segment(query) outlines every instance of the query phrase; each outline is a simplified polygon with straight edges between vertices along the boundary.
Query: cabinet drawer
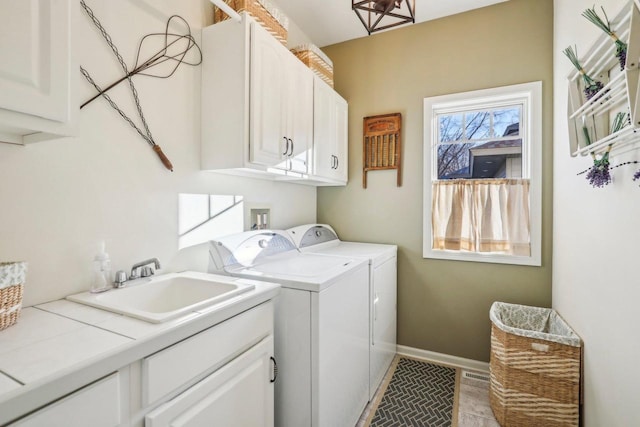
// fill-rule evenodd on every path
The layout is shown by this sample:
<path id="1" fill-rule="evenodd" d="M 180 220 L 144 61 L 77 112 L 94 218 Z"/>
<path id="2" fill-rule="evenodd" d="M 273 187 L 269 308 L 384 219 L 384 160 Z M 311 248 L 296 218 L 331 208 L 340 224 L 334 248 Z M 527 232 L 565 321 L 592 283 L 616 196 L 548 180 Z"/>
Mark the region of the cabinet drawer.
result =
<path id="1" fill-rule="evenodd" d="M 273 336 L 269 336 L 172 400 L 155 409 L 145 417 L 145 427 L 166 427 L 179 425 L 184 427 L 209 426 L 242 427 L 246 426 L 259 427 L 272 427 L 274 422 L 274 398 L 270 358 L 273 353 Z"/>
<path id="2" fill-rule="evenodd" d="M 143 405 L 147 406 L 199 376 L 220 366 L 272 333 L 273 327 L 273 310 L 272 303 L 268 302 L 238 315 L 144 359 L 142 365 Z"/>
<path id="3" fill-rule="evenodd" d="M 27 417 L 9 425 L 11 427 L 85 427 L 89 426 L 96 427 L 114 427 L 121 424 L 121 411 L 120 380 L 118 372 L 85 387 L 62 399 L 51 404 Z"/>

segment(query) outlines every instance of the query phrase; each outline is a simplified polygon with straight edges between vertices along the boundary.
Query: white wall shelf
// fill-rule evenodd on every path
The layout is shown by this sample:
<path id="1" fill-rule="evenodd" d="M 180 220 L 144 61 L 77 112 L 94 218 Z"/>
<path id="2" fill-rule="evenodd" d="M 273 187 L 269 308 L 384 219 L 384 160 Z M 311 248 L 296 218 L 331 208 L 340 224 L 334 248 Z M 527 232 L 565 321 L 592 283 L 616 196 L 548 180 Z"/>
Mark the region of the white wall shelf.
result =
<path id="1" fill-rule="evenodd" d="M 627 59 L 625 69 L 621 71 L 618 59 L 614 56 L 615 45 L 611 37 L 604 33 L 599 36 L 587 53 L 579 61 L 586 73 L 594 79 L 603 83 L 604 87 L 588 101 L 584 94 L 584 83 L 580 72 L 574 69 L 568 76 L 568 112 L 570 151 L 572 156 L 605 152 L 611 145 L 614 150 L 630 144 L 637 144 L 640 140 L 640 96 L 639 92 L 640 66 L 640 0 L 630 0 L 611 22 L 611 28 L 619 38 L 627 43 Z M 610 133 L 614 117 L 620 112 L 628 113 L 631 123 L 617 132 Z M 585 134 L 585 128 L 589 135 L 589 140 Z"/>

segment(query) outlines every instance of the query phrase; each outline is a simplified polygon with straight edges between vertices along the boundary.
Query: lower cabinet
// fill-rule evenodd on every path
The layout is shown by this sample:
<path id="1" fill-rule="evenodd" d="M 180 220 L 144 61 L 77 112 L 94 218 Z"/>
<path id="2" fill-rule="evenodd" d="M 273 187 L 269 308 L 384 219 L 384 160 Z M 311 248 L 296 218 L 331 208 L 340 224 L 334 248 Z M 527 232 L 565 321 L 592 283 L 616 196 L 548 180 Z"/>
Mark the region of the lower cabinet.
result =
<path id="1" fill-rule="evenodd" d="M 170 401 L 160 406 L 145 417 L 145 427 L 167 427 L 172 426 L 189 427 L 212 426 L 216 425 L 228 427 L 261 426 L 268 427 L 273 426 L 274 387 L 271 381 L 272 373 L 273 336 L 269 336 L 218 370 Z"/>
<path id="2" fill-rule="evenodd" d="M 154 408 L 160 403 L 165 402 L 190 385 L 200 381 L 207 375 L 221 368 L 248 349 L 273 333 L 273 309 L 271 303 L 266 303 L 240 314 L 149 356 L 142 360 L 142 408 Z"/>
<path id="3" fill-rule="evenodd" d="M 273 302 L 266 302 L 147 357 L 141 361 L 142 398 L 139 413 L 144 414 L 144 427 L 257 426 L 271 427 L 274 423 L 274 386 L 275 366 L 271 359 L 274 354 L 274 342 L 273 333 L 274 317 Z M 142 420 L 135 419 L 131 426 L 142 426 Z"/>
<path id="4" fill-rule="evenodd" d="M 274 321 L 273 303 L 269 301 L 252 308 L 121 368 L 117 371 L 43 407 L 3 427 L 202 427 L 206 426 L 243 427 L 272 427 L 274 423 L 274 382 L 276 374 L 273 327 Z"/>
<path id="5" fill-rule="evenodd" d="M 11 427 L 112 427 L 120 426 L 122 422 L 121 399 L 122 400 L 120 374 L 116 372 L 109 376 L 87 386 L 37 411 L 31 415 L 21 419 L 9 425 Z"/>

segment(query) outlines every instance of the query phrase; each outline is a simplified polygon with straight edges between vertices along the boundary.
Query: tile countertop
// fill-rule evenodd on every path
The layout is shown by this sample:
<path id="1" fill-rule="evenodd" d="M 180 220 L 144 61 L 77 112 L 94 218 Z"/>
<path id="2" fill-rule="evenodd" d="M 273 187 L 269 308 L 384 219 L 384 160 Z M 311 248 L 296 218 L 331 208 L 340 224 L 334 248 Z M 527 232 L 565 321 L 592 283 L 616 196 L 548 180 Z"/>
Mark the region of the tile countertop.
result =
<path id="1" fill-rule="evenodd" d="M 20 318 L 16 324 L 0 332 L 0 426 L 53 401 L 81 387 L 149 355 L 275 297 L 279 292 L 280 285 L 270 283 L 240 279 L 233 279 L 241 282 L 255 284 L 255 289 L 210 307 L 206 307 L 169 322 L 155 324 L 65 300 L 60 300 L 23 309 Z"/>

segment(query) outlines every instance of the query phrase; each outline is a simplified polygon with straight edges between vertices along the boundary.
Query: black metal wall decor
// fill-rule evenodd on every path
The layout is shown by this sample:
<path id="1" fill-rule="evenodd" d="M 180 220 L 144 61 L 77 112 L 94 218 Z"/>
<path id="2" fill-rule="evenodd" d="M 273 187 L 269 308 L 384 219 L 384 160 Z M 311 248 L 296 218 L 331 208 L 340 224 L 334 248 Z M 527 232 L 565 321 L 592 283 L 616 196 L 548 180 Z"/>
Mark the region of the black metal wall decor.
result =
<path id="1" fill-rule="evenodd" d="M 80 71 L 87 80 L 96 90 L 97 94 L 82 104 L 81 109 L 97 98 L 101 96 L 116 110 L 125 121 L 136 130 L 141 137 L 151 146 L 167 169 L 173 171 L 173 165 L 155 142 L 143 113 L 138 93 L 132 79 L 134 75 L 140 75 L 158 78 L 170 78 L 181 64 L 196 66 L 202 63 L 202 52 L 191 33 L 190 25 L 181 17 L 175 14 L 169 18 L 163 33 L 153 33 L 145 35 L 141 40 L 137 50 L 135 67 L 130 71 L 125 62 L 111 38 L 93 12 L 86 4 L 84 0 L 80 0 L 81 6 L 99 31 L 119 62 L 125 75 L 103 89 L 94 80 L 86 69 L 81 66 Z M 137 111 L 143 126 L 144 130 L 137 126 L 112 99 L 106 92 L 126 80 L 127 80 L 135 102 Z M 180 20 L 187 30 L 184 34 L 169 33 L 169 28 L 173 20 Z M 142 52 L 144 46 L 155 42 L 160 44 L 160 48 L 144 58 Z M 195 61 L 186 60 L 187 55 L 194 47 L 197 56 Z M 157 67 L 164 64 L 156 73 L 149 71 L 152 67 Z"/>
<path id="2" fill-rule="evenodd" d="M 415 23 L 415 0 L 352 0 L 352 9 L 356 14 L 369 34 L 409 23 Z"/>

